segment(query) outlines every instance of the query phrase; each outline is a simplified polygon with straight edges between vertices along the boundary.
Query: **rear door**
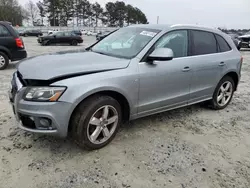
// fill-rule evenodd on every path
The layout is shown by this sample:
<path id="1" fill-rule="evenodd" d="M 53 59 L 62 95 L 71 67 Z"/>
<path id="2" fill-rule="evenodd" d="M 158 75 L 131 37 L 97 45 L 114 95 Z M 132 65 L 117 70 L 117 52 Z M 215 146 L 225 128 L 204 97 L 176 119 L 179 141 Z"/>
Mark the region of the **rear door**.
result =
<path id="1" fill-rule="evenodd" d="M 14 51 L 17 47 L 16 48 L 16 44 L 15 40 L 11 34 L 11 33 L 5 26 L 0 24 L 0 49 L 1 47 L 1 46 L 8 49 L 10 52 Z"/>
<path id="2" fill-rule="evenodd" d="M 193 103 L 205 100 L 211 98 L 218 82 L 222 78 L 223 66 L 225 65 L 224 56 L 221 56 L 218 54 L 219 50 L 217 45 L 217 41 L 215 36 L 213 33 L 199 30 L 191 30 L 191 60 L 193 72 L 192 79 L 191 78 L 190 98 L 189 103 Z"/>
<path id="3" fill-rule="evenodd" d="M 65 43 L 64 40 L 64 33 L 62 32 L 58 32 L 54 35 L 56 36 L 55 39 L 55 43 L 59 43 L 60 44 Z"/>
<path id="4" fill-rule="evenodd" d="M 67 44 L 71 44 L 72 40 L 73 40 L 73 36 L 74 34 L 70 32 L 66 32 L 65 31 L 64 36 L 62 40 L 63 40 L 63 43 Z"/>

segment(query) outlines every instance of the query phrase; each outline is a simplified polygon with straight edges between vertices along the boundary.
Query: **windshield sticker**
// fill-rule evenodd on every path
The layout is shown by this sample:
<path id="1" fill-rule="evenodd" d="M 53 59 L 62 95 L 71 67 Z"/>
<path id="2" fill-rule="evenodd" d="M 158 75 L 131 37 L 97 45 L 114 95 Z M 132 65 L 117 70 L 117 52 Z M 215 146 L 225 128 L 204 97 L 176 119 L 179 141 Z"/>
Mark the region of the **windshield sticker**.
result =
<path id="1" fill-rule="evenodd" d="M 142 35 L 148 36 L 153 38 L 157 33 L 148 31 L 143 31 L 139 34 Z"/>

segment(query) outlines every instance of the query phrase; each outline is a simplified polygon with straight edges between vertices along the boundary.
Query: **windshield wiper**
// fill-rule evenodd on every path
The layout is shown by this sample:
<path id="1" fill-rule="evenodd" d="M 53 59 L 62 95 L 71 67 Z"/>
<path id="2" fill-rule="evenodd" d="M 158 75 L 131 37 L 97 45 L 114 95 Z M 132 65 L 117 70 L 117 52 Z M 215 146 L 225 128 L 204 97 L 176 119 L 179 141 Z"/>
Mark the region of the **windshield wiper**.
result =
<path id="1" fill-rule="evenodd" d="M 97 53 L 103 55 L 109 55 L 107 54 L 102 52 L 96 51 L 92 51 L 94 50 L 90 49 L 91 52 Z"/>

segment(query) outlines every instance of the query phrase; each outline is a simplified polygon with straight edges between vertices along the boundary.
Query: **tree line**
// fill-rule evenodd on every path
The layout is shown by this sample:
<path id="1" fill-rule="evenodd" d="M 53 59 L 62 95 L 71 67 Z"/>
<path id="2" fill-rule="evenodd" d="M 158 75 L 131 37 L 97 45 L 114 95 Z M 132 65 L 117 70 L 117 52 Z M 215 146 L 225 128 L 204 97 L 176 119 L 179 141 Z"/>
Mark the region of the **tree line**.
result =
<path id="1" fill-rule="evenodd" d="M 50 26 L 68 26 L 69 24 L 73 24 L 76 26 L 84 26 L 93 27 L 102 26 L 117 27 L 121 27 L 132 24 L 144 24 L 148 23 L 146 15 L 138 8 L 133 6 L 129 4 L 126 4 L 122 1 L 110 2 L 106 3 L 103 7 L 98 3 L 92 3 L 87 0 L 42 0 L 35 4 L 32 0 L 31 0 L 23 7 L 18 4 L 17 0 L 0 0 L 0 20 L 10 21 L 13 25 L 15 24 L 22 25 L 22 21 L 28 21 L 32 25 L 37 26 L 41 26 L 48 22 Z"/>
<path id="2" fill-rule="evenodd" d="M 0 21 L 8 21 L 12 23 L 14 25 L 22 25 L 23 20 L 28 19 L 29 15 L 27 11 L 16 1 L 18 0 L 0 0 Z"/>

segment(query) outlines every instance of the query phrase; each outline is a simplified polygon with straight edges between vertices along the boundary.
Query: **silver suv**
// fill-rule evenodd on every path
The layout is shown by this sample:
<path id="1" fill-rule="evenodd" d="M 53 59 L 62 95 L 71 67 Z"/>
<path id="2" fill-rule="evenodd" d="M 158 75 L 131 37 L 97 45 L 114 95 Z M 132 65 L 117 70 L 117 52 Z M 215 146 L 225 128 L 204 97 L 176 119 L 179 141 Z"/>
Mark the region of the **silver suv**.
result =
<path id="1" fill-rule="evenodd" d="M 242 63 L 241 55 L 230 37 L 217 30 L 194 26 L 176 25 L 172 26 L 160 25 L 137 25 L 120 29 L 85 50 L 62 52 L 29 58 L 19 64 L 17 72 L 13 73 L 12 88 L 9 94 L 13 106 L 13 110 L 20 128 L 30 132 L 54 135 L 65 137 L 70 133 L 80 146 L 90 149 L 98 149 L 108 144 L 115 136 L 122 122 L 204 101 L 209 101 L 211 106 L 215 109 L 224 109 L 230 102 L 239 82 Z"/>

